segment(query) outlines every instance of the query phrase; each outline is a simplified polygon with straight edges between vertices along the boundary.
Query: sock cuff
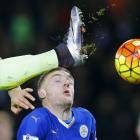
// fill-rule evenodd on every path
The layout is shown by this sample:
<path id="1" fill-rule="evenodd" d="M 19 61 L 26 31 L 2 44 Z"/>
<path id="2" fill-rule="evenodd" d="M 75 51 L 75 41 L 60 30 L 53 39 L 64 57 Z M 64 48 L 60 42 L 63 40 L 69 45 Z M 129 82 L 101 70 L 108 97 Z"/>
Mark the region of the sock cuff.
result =
<path id="1" fill-rule="evenodd" d="M 70 52 L 65 43 L 60 43 L 55 49 L 56 53 L 58 57 L 59 62 L 59 66 L 68 67 L 70 67 L 74 65 L 74 60 Z"/>

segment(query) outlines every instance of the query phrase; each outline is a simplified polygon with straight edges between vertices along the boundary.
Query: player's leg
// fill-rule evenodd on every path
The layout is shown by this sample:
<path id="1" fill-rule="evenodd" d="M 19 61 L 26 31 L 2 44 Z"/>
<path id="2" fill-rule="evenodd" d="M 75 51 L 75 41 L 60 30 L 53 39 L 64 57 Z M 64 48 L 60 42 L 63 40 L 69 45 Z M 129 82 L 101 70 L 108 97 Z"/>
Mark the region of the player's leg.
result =
<path id="1" fill-rule="evenodd" d="M 26 55 L 22 56 L 14 57 L 9 58 L 0 60 L 0 89 L 6 90 L 11 89 L 20 85 L 26 81 L 40 74 L 53 68 L 58 67 L 58 59 L 55 50 L 52 50 L 41 54 L 35 55 Z"/>
<path id="2" fill-rule="evenodd" d="M 0 89 L 8 90 L 9 89 L 16 87 L 20 85 L 26 81 L 38 75 L 48 71 L 59 66 L 62 66 L 66 67 L 79 65 L 79 64 L 83 63 L 85 58 L 86 58 L 86 55 L 81 55 L 80 52 L 82 44 L 82 33 L 81 29 L 84 25 L 81 19 L 81 13 L 80 9 L 74 6 L 71 11 L 71 15 L 70 24 L 69 30 L 64 42 L 59 45 L 54 49 L 50 51 L 41 54 L 35 55 L 28 55 L 16 57 L 9 58 L 1 60 L 0 61 Z"/>

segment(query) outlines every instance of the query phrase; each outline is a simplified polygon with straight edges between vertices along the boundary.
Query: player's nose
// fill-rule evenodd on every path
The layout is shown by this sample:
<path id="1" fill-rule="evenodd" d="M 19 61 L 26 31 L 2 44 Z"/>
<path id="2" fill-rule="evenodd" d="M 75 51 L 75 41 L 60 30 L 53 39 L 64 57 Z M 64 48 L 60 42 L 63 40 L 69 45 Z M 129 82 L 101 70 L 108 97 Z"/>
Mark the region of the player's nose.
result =
<path id="1" fill-rule="evenodd" d="M 69 87 L 70 83 L 69 80 L 65 80 L 64 85 L 64 87 Z"/>

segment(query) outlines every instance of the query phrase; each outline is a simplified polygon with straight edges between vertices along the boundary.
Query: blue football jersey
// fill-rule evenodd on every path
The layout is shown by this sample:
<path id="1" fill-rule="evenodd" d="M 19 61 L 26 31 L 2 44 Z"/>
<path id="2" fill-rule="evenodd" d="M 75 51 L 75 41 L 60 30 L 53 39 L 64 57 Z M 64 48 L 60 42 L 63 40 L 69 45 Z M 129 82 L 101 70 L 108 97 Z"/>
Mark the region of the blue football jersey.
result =
<path id="1" fill-rule="evenodd" d="M 17 140 L 96 140 L 96 122 L 92 114 L 87 110 L 79 107 L 80 108 L 72 108 L 73 116 L 73 117 L 70 123 L 68 124 L 58 118 L 54 115 L 46 108 L 45 108 L 41 107 L 43 108 L 38 108 L 33 111 L 24 118 L 19 128 L 17 135 Z"/>

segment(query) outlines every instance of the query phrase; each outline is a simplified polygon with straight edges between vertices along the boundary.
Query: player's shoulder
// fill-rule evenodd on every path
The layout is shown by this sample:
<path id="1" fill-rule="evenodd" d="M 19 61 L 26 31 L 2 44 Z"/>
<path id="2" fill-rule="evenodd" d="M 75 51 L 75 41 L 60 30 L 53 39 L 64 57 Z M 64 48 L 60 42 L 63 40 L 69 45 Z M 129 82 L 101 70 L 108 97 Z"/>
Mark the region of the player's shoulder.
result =
<path id="1" fill-rule="evenodd" d="M 73 109 L 76 113 L 80 115 L 80 114 L 84 114 L 85 117 L 85 115 L 93 118 L 94 118 L 93 114 L 88 110 L 84 108 L 80 107 L 74 107 Z"/>
<path id="2" fill-rule="evenodd" d="M 91 114 L 90 111 L 84 108 L 80 107 L 74 107 L 73 109 L 77 111 L 78 112 L 86 113 Z"/>
<path id="3" fill-rule="evenodd" d="M 45 120 L 48 116 L 48 113 L 46 109 L 41 107 L 42 108 L 37 108 L 35 109 L 27 115 L 27 116 L 23 119 L 27 121 L 30 120 L 28 121 L 32 120 L 36 121 L 37 119 L 37 121 L 41 120 Z"/>
<path id="4" fill-rule="evenodd" d="M 43 133 L 43 135 L 45 131 L 48 131 L 49 125 L 50 123 L 48 117 L 49 119 L 48 114 L 48 113 L 45 108 L 36 108 L 23 119 L 20 125 L 18 133 L 19 132 L 20 134 L 23 130 L 23 132 L 27 131 L 32 134 L 36 134 L 40 135 L 40 133 Z M 32 125 L 32 129 L 31 127 Z"/>
<path id="5" fill-rule="evenodd" d="M 29 117 L 31 115 L 39 114 L 37 115 L 42 115 L 42 113 L 46 113 L 47 115 L 46 110 L 46 109 L 42 107 L 38 108 L 37 108 L 33 110 L 33 111 L 29 113 Z"/>

